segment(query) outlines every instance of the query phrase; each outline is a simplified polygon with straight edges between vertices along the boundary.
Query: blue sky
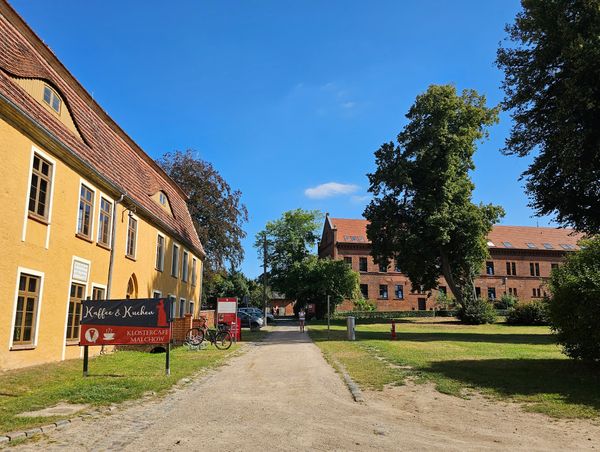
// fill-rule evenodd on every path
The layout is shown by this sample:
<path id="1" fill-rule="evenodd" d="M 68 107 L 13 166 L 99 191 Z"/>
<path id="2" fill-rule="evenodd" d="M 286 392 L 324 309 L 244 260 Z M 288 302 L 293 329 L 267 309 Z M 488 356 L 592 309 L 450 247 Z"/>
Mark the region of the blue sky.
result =
<path id="1" fill-rule="evenodd" d="M 512 21 L 519 8 L 518 0 L 456 1 L 222 1 L 155 1 L 59 0 L 51 2 L 12 0 L 13 6 L 121 127 L 154 158 L 169 150 L 191 148 L 215 166 L 233 187 L 241 190 L 250 215 L 245 244 L 246 258 L 241 270 L 253 278 L 260 270 L 252 239 L 268 220 L 278 218 L 284 211 L 299 207 L 326 211 L 335 217 L 360 218 L 367 201 L 367 173 L 374 169 L 373 152 L 385 141 L 393 140 L 406 122 L 404 116 L 414 99 L 431 84 L 454 83 L 458 89 L 473 88 L 486 95 L 491 106 L 500 102 L 502 73 L 494 66 L 495 52 L 504 35 L 504 25 Z M 534 218 L 518 178 L 528 161 L 499 154 L 510 127 L 510 118 L 503 113 L 500 124 L 491 129 L 491 139 L 480 146 L 475 158 L 475 200 L 503 205 L 507 212 L 502 224 L 549 225 L 548 218 Z"/>

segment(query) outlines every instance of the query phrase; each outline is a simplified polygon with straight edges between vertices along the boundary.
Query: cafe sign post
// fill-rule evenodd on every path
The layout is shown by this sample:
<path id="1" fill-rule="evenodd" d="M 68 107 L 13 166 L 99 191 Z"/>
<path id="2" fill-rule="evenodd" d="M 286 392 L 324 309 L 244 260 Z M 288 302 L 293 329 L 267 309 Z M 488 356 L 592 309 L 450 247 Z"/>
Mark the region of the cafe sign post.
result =
<path id="1" fill-rule="evenodd" d="M 79 346 L 84 346 L 83 376 L 88 376 L 88 347 L 98 345 L 135 345 L 166 344 L 166 374 L 170 376 L 171 305 L 171 299 L 159 299 L 91 300 L 83 300 L 82 305 L 80 336 Z"/>

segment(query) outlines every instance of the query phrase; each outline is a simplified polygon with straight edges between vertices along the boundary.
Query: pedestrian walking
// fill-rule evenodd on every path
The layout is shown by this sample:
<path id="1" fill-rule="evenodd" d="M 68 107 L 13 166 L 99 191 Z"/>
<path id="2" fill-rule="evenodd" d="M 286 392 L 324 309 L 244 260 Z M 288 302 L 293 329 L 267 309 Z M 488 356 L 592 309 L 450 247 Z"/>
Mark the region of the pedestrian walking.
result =
<path id="1" fill-rule="evenodd" d="M 306 315 L 304 310 L 303 308 L 299 311 L 298 315 L 299 321 L 300 332 L 304 332 L 305 320 Z"/>

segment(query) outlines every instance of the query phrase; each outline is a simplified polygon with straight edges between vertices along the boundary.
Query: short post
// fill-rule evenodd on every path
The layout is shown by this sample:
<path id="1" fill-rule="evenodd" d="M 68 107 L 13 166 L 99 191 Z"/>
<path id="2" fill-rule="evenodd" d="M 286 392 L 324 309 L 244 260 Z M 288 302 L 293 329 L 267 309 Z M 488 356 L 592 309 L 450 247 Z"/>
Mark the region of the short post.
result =
<path id="1" fill-rule="evenodd" d="M 330 297 L 328 294 L 327 299 L 327 333 L 328 341 L 330 338 Z"/>
<path id="2" fill-rule="evenodd" d="M 170 376 L 171 372 L 170 371 L 170 340 L 167 344 L 166 355 L 166 375 L 169 376 Z"/>
<path id="3" fill-rule="evenodd" d="M 88 375 L 89 352 L 89 348 L 86 344 L 84 347 L 83 366 L 83 377 L 87 377 Z"/>
<path id="4" fill-rule="evenodd" d="M 351 316 L 347 316 L 347 338 L 350 342 L 355 340 L 355 317 Z"/>
<path id="5" fill-rule="evenodd" d="M 391 340 L 396 340 L 396 327 L 395 320 L 392 320 L 391 329 Z"/>
<path id="6" fill-rule="evenodd" d="M 84 347 L 83 366 L 83 377 L 88 377 L 89 373 L 88 371 L 89 359 L 89 348 L 86 344 Z M 92 298 L 89 296 L 85 298 L 87 299 L 85 300 L 89 300 Z"/>

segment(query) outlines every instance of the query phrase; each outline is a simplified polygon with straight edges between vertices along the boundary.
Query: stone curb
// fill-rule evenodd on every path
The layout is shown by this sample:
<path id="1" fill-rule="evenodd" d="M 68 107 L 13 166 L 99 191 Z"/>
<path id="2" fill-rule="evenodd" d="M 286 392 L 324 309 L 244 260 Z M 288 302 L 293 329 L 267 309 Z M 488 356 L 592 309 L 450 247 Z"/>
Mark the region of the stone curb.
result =
<path id="1" fill-rule="evenodd" d="M 53 423 L 39 427 L 29 429 L 25 431 L 11 432 L 0 436 L 0 445 L 4 445 L 18 439 L 22 439 L 29 438 L 42 433 L 46 433 L 52 430 L 63 428 L 71 424 L 76 423 L 85 419 L 91 419 L 95 416 L 102 414 L 108 414 L 114 411 L 118 407 L 114 406 L 110 406 L 100 410 L 96 410 L 78 415 L 72 418 L 68 419 L 59 420 Z"/>
<path id="2" fill-rule="evenodd" d="M 362 392 L 357 384 L 355 383 L 347 372 L 344 366 L 339 361 L 335 360 L 334 363 L 341 373 L 346 384 L 355 402 L 362 403 L 366 403 L 363 397 Z"/>

